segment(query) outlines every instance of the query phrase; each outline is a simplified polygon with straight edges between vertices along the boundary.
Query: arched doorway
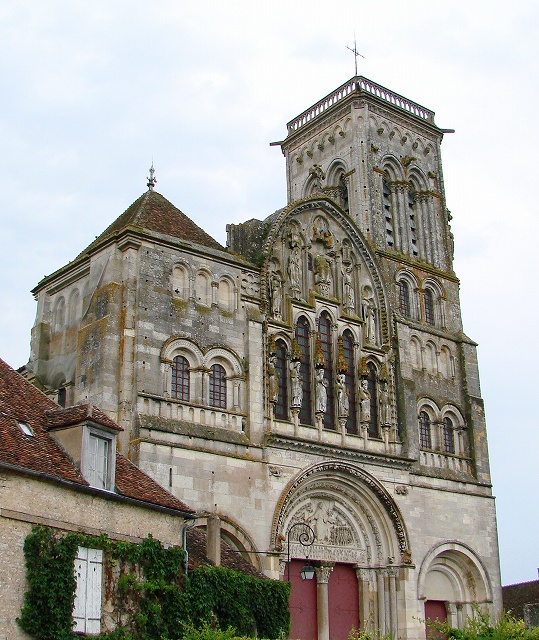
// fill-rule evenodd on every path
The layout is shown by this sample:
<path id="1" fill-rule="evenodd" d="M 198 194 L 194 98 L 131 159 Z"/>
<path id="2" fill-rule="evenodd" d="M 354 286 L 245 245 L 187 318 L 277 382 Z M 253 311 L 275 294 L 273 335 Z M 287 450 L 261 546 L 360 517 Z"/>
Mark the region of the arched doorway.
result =
<path id="1" fill-rule="evenodd" d="M 285 489 L 274 518 L 273 539 L 281 547 L 284 558 L 291 559 L 288 567 L 285 562 L 284 580 L 290 570 L 292 587 L 291 606 L 292 627 L 291 636 L 303 640 L 346 640 L 352 628 L 378 629 L 385 633 L 397 635 L 398 585 L 410 564 L 410 555 L 403 521 L 394 502 L 382 485 L 369 474 L 354 464 L 337 461 L 330 461 L 317 464 L 302 472 Z M 311 584 L 302 583 L 299 574 L 307 556 L 317 573 Z M 301 543 L 302 524 L 306 525 L 314 532 L 314 541 L 307 547 Z"/>
<path id="2" fill-rule="evenodd" d="M 481 606 L 490 611 L 492 604 L 492 593 L 489 578 L 478 557 L 467 545 L 455 541 L 439 544 L 431 549 L 422 563 L 418 581 L 418 591 L 420 599 L 424 602 L 425 620 L 446 620 L 454 627 L 458 628 L 462 627 L 467 617 L 473 617 L 473 606 Z"/>

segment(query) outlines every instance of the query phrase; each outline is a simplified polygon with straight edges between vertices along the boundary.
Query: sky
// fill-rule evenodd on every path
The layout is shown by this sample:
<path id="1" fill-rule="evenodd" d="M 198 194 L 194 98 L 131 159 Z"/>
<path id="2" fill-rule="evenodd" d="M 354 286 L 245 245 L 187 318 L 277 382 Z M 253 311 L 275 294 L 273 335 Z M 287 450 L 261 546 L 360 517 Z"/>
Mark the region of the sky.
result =
<path id="1" fill-rule="evenodd" d="M 158 191 L 223 244 L 226 240 L 226 224 L 264 217 L 286 204 L 285 163 L 280 148 L 268 144 L 286 137 L 286 123 L 354 75 L 354 55 L 345 47 L 358 43 L 358 73 L 436 112 L 436 125 L 456 132 L 445 136 L 442 147 L 445 188 L 455 241 L 455 270 L 461 281 L 461 299 L 465 333 L 478 342 L 482 393 L 486 407 L 494 495 L 496 499 L 503 585 L 536 580 L 539 563 L 538 465 L 539 425 L 536 417 L 539 351 L 536 259 L 539 218 L 534 155 L 539 148 L 538 117 L 539 3 L 526 0 L 424 1 L 303 0 L 153 1 L 1 0 L 0 5 L 0 189 L 3 197 L 0 206 L 0 356 L 15 368 L 27 363 L 36 306 L 30 291 L 42 278 L 71 260 L 146 190 L 148 170 L 153 160 Z"/>

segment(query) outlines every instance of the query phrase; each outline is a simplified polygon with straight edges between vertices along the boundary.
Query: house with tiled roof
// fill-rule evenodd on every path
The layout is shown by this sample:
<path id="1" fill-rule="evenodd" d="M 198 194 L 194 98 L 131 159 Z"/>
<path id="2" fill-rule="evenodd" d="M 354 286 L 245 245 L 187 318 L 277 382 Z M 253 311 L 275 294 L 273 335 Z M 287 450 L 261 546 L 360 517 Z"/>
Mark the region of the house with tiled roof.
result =
<path id="1" fill-rule="evenodd" d="M 200 529 L 187 531 L 197 521 L 194 511 L 142 471 L 117 450 L 116 440 L 121 428 L 98 408 L 88 404 L 62 408 L 0 359 L 0 638 L 21 639 L 29 637 L 17 626 L 16 620 L 20 615 L 27 583 L 23 550 L 24 542 L 36 525 L 43 525 L 61 536 L 75 531 L 97 537 L 105 533 L 111 540 L 140 543 L 150 535 L 166 547 L 187 545 L 190 568 L 206 563 L 220 564 L 219 556 L 207 559 L 207 534 Z M 75 630 L 87 633 L 99 633 L 106 617 L 102 609 L 106 604 L 101 590 L 103 551 L 81 548 L 76 559 L 77 589 L 90 571 L 99 576 L 90 583 L 99 588 L 93 593 L 89 581 L 83 597 L 77 590 L 74 614 Z M 220 550 L 224 566 L 258 577 L 263 577 L 244 559 L 223 544 Z"/>

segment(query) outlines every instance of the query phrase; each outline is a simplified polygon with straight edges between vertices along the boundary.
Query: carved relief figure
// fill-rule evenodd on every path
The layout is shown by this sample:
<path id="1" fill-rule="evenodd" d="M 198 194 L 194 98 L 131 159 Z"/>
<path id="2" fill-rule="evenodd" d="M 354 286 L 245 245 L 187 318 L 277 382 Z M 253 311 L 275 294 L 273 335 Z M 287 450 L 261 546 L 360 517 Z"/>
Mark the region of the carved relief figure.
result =
<path id="1" fill-rule="evenodd" d="M 379 413 L 382 426 L 390 425 L 390 411 L 389 400 L 388 383 L 385 379 L 380 382 L 379 399 Z"/>
<path id="2" fill-rule="evenodd" d="M 288 275 L 290 279 L 290 286 L 293 293 L 298 297 L 301 290 L 302 277 L 301 256 L 299 248 L 295 247 L 290 255 L 288 259 Z"/>
<path id="3" fill-rule="evenodd" d="M 309 169 L 309 173 L 312 178 L 312 187 L 311 192 L 315 193 L 322 190 L 322 182 L 326 176 L 322 168 L 319 164 L 315 164 Z"/>
<path id="4" fill-rule="evenodd" d="M 343 271 L 343 304 L 346 309 L 353 310 L 355 306 L 355 294 L 353 286 L 352 277 L 352 267 L 348 264 Z"/>
<path id="5" fill-rule="evenodd" d="M 327 381 L 324 377 L 324 371 L 321 367 L 316 370 L 316 413 L 325 413 L 327 406 Z"/>
<path id="6" fill-rule="evenodd" d="M 336 378 L 337 393 L 338 413 L 338 417 L 347 417 L 349 413 L 349 404 L 348 391 L 345 384 L 345 373 L 339 373 Z"/>
<path id="7" fill-rule="evenodd" d="M 330 293 L 331 282 L 332 284 L 330 265 L 327 259 L 324 255 L 318 254 L 314 259 L 315 281 L 319 291 L 323 295 L 327 297 Z"/>
<path id="8" fill-rule="evenodd" d="M 370 422 L 371 417 L 370 412 L 370 404 L 371 398 L 370 393 L 368 387 L 368 382 L 366 379 L 362 379 L 360 387 L 360 400 L 361 422 L 366 423 Z"/>
<path id="9" fill-rule="evenodd" d="M 278 273 L 272 272 L 270 279 L 270 291 L 272 314 L 276 317 L 281 317 L 282 303 L 282 284 L 281 279 Z"/>
<path id="10" fill-rule="evenodd" d="M 376 309 L 374 301 L 371 296 L 369 298 L 366 290 L 362 303 L 363 313 L 363 318 L 365 325 L 365 335 L 367 342 L 376 343 Z"/>
<path id="11" fill-rule="evenodd" d="M 303 381 L 300 372 L 301 362 L 298 360 L 290 362 L 291 380 L 291 385 L 292 397 L 291 406 L 295 408 L 301 407 L 303 398 L 303 387 L 302 385 Z"/>
<path id="12" fill-rule="evenodd" d="M 278 383 L 275 366 L 276 362 L 276 354 L 270 354 L 268 362 L 269 389 L 269 396 L 270 402 L 275 403 L 277 402 L 279 390 Z"/>

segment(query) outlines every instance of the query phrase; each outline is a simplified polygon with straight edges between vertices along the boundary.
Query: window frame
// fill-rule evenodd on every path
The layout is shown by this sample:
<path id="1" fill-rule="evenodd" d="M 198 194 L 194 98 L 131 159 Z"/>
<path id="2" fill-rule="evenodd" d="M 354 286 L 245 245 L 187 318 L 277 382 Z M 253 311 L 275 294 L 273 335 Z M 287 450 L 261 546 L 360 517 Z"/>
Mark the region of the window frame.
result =
<path id="1" fill-rule="evenodd" d="M 222 364 L 214 362 L 211 366 L 208 378 L 208 402 L 209 406 L 218 409 L 227 409 L 227 376 L 225 367 Z M 216 377 L 216 372 L 220 373 Z"/>
<path id="2" fill-rule="evenodd" d="M 428 450 L 432 450 L 432 421 L 427 411 L 421 410 L 418 416 L 418 421 L 419 441 L 420 449 Z M 426 420 L 422 417 L 425 416 Z"/>
<path id="3" fill-rule="evenodd" d="M 276 347 L 275 374 L 277 377 L 277 384 L 278 390 L 277 401 L 275 404 L 275 418 L 281 420 L 288 420 L 288 351 L 287 346 L 284 340 L 280 339 L 275 341 Z"/>
<path id="4" fill-rule="evenodd" d="M 429 287 L 425 287 L 423 296 L 424 298 L 424 306 L 425 320 L 429 325 L 434 326 L 436 325 L 435 300 L 434 291 Z"/>
<path id="5" fill-rule="evenodd" d="M 81 470 L 84 477 L 89 483 L 91 487 L 114 493 L 115 487 L 116 448 L 116 433 L 93 425 L 85 424 L 83 430 L 81 465 Z M 95 443 L 99 444 L 99 440 L 105 445 L 103 454 L 105 466 L 103 482 L 97 482 L 97 476 L 98 470 L 92 467 L 92 455 L 91 447 Z"/>
<path id="6" fill-rule="evenodd" d="M 186 402 L 190 402 L 190 392 L 191 388 L 190 381 L 190 364 L 188 359 L 182 354 L 178 354 L 172 359 L 171 376 L 171 381 L 170 394 L 172 398 Z M 176 364 L 183 360 L 183 366 L 181 368 Z"/>

